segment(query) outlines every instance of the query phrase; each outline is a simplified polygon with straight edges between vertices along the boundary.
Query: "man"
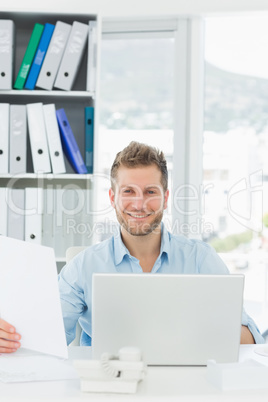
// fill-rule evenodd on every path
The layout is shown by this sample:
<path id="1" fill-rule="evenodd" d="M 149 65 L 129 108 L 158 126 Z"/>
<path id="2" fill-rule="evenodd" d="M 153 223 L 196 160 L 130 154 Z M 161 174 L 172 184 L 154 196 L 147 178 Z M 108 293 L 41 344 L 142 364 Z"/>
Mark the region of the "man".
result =
<path id="1" fill-rule="evenodd" d="M 140 273 L 144 272 L 161 273 L 196 274 L 228 274 L 228 270 L 222 261 L 211 247 L 205 243 L 197 240 L 189 240 L 182 236 L 175 236 L 167 232 L 162 222 L 163 212 L 167 207 L 169 192 L 167 186 L 168 178 L 166 161 L 162 152 L 146 145 L 135 142 L 131 142 L 125 149 L 117 154 L 111 169 L 111 187 L 109 194 L 111 204 L 115 210 L 120 227 L 120 233 L 101 243 L 87 248 L 63 268 L 59 276 L 59 285 L 67 342 L 69 343 L 75 338 L 75 329 L 78 318 L 82 328 L 81 345 L 91 345 L 91 298 L 92 276 L 94 272 L 125 273 Z M 11 352 L 19 346 L 19 336 L 13 327 L 0 320 L 0 352 Z M 263 343 L 264 341 L 252 319 L 243 311 L 241 337 L 241 343 Z"/>

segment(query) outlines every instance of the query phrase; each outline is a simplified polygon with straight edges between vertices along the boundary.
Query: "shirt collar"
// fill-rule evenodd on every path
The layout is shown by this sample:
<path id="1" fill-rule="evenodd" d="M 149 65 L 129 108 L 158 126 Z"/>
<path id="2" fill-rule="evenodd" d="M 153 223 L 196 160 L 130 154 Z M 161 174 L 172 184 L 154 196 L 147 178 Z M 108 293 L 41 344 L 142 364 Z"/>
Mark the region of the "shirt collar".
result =
<path id="1" fill-rule="evenodd" d="M 128 250 L 124 244 L 122 240 L 120 229 L 119 229 L 117 234 L 114 237 L 114 251 L 115 265 L 119 265 L 122 261 L 125 255 L 129 255 L 130 257 L 130 254 Z M 169 234 L 165 227 L 163 223 L 161 223 L 161 239 L 160 258 L 164 252 L 166 255 L 169 259 L 170 247 Z"/>

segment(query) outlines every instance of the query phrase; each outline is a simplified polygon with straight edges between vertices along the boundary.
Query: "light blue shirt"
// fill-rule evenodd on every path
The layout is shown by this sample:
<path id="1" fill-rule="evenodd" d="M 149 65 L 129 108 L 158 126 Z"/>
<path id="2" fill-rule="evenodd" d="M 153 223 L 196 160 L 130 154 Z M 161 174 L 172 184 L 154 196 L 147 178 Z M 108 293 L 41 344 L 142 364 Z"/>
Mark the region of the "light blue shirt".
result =
<path id="1" fill-rule="evenodd" d="M 92 322 L 91 323 L 92 308 L 92 303 L 91 299 L 92 289 L 92 279 L 93 273 L 141 273 L 143 272 L 138 260 L 130 254 L 122 241 L 120 233 L 98 244 L 89 247 L 80 253 L 75 257 L 62 269 L 59 275 L 59 286 L 66 336 L 68 345 L 75 337 L 76 324 L 78 319 L 82 328 L 81 345 L 91 346 Z M 228 269 L 212 247 L 201 241 L 188 239 L 182 236 L 176 236 L 168 232 L 162 223 L 161 247 L 160 253 L 152 269 L 151 273 L 180 274 L 229 274 Z M 254 321 L 243 310 L 242 324 L 248 327 L 252 334 L 256 343 L 265 343 Z"/>

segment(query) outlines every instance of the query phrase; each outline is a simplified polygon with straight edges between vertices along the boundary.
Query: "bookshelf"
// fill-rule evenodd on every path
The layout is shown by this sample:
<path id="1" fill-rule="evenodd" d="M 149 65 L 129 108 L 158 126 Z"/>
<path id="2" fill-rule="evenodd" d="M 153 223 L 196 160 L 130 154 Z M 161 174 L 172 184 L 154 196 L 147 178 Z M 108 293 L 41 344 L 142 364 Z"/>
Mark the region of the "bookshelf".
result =
<path id="1" fill-rule="evenodd" d="M 65 251 L 68 247 L 79 245 L 83 246 L 92 244 L 92 238 L 86 231 L 86 225 L 91 230 L 93 226 L 93 217 L 92 174 L 76 174 L 65 156 L 66 173 L 61 174 L 45 173 L 34 173 L 28 132 L 27 137 L 27 173 L 16 174 L 0 173 L 0 205 L 3 205 L 3 191 L 18 190 L 25 190 L 29 188 L 40 189 L 42 195 L 36 210 L 41 222 L 41 243 L 54 248 L 59 270 L 64 263 L 65 259 Z M 22 89 L 0 90 L 0 103 L 7 103 L 11 105 L 24 105 L 32 103 L 55 104 L 56 109 L 64 108 L 81 153 L 85 160 L 85 132 L 84 109 L 88 106 L 94 107 L 95 120 L 94 125 L 94 138 L 96 138 L 96 132 L 98 108 L 97 95 L 97 83 L 98 71 L 96 74 L 95 91 L 87 91 L 88 44 L 85 51 L 75 80 L 71 90 L 67 91 L 55 88 L 48 90 L 37 88 L 33 90 Z M 15 27 L 13 81 L 13 88 L 27 46 L 35 23 L 43 24 L 48 23 L 55 25 L 58 20 L 71 25 L 76 21 L 87 24 L 91 21 L 97 21 L 97 44 L 100 39 L 100 20 L 97 14 L 48 12 L 22 11 L 0 11 L 0 19 L 13 20 Z M 68 219 L 72 221 L 72 227 L 70 233 L 66 233 L 66 223 Z M 96 58 L 98 67 L 99 51 L 98 45 Z M 8 236 L 8 219 L 6 233 Z M 8 202 L 7 194 L 4 201 Z"/>

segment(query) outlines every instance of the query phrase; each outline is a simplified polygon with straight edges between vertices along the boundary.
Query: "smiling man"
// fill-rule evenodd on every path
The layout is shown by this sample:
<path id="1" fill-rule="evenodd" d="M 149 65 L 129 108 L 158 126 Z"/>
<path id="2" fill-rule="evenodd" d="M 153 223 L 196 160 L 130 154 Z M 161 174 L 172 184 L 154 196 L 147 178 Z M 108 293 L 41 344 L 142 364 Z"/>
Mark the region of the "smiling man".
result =
<path id="1" fill-rule="evenodd" d="M 169 192 L 167 187 L 168 181 L 167 165 L 163 153 L 152 147 L 132 141 L 127 147 L 117 154 L 111 169 L 111 187 L 109 194 L 111 204 L 115 210 L 120 227 L 118 234 L 103 242 L 89 247 L 78 255 L 68 264 L 63 268 L 59 276 L 59 285 L 66 336 L 68 344 L 74 339 L 77 320 L 82 326 L 81 345 L 91 345 L 91 314 L 92 310 L 91 301 L 92 279 L 93 273 L 140 273 L 144 272 L 174 274 L 229 274 L 228 269 L 212 248 L 204 242 L 173 235 L 166 230 L 162 222 L 163 213 L 167 206 Z M 0 319 L 0 352 L 11 352 L 17 349 L 20 345 L 15 329 Z M 241 337 L 241 343 L 264 343 L 263 339 L 253 320 L 243 310 Z"/>

